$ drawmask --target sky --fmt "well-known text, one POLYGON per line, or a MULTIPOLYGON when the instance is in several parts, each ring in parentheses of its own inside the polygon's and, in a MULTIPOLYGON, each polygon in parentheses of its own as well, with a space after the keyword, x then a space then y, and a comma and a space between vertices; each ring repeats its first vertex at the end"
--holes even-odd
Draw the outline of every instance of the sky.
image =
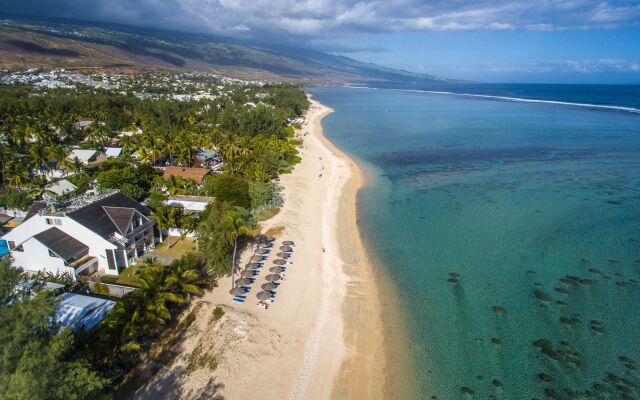
POLYGON ((492 82, 589 83, 640 83, 640 0, 532 0, 524 1, 500 0, 168 0, 0 0, 0 10, 13 13, 99 21, 190 32, 209 33, 248 40, 318 49, 381 65, 450 78, 492 82))

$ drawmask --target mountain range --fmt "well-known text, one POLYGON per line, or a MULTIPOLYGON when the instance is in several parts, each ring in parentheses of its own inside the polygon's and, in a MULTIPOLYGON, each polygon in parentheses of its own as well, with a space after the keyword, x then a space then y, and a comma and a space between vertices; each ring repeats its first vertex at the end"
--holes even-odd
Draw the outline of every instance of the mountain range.
POLYGON ((416 73, 360 62, 350 58, 308 49, 254 44, 210 35, 158 30, 121 25, 62 19, 25 17, 0 14, 0 69, 21 70, 32 67, 48 69, 63 68, 74 70, 90 70, 123 72, 156 71, 182 71, 215 73, 235 78, 278 80, 317 84, 384 82, 411 83, 434 83, 451 81, 430 75, 416 73))

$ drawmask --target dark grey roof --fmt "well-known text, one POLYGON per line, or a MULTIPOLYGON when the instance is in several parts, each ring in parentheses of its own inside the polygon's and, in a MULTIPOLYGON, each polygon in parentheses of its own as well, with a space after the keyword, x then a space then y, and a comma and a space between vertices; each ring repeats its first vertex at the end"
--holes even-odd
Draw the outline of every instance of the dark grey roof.
POLYGON ((53 252, 65 260, 68 260, 80 254, 80 253, 89 249, 86 245, 67 234, 56 227, 52 227, 34 236, 35 239, 39 241, 53 252))
POLYGON ((24 219, 24 221, 28 220, 30 218, 35 215, 41 210, 45 209, 47 206, 47 202, 45 201, 34 201, 31 205, 24 219))
POLYGON ((111 217, 112 221, 117 227, 121 234, 125 235, 130 222, 132 217, 136 210, 132 208, 110 207, 102 207, 106 213, 111 217))
MULTIPOLYGON (((135 210, 148 217, 152 211, 119 191, 109 196, 67 214, 67 216, 81 224, 106 239, 116 232, 121 232, 120 227, 122 223, 122 216, 125 212, 113 212, 112 208, 130 209, 130 214, 135 210), (117 215, 115 219, 112 216, 117 215)), ((124 232, 127 231, 125 226, 124 232)))

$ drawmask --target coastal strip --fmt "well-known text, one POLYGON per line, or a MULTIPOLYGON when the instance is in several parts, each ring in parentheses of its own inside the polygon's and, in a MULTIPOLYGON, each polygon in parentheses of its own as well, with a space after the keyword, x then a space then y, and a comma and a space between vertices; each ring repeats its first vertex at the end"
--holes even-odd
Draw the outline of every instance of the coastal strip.
MULTIPOLYGON (((196 317, 182 343, 177 346, 175 361, 151 379, 144 389, 137 393, 136 399, 148 399, 177 394, 184 399, 220 396, 230 399, 252 399, 272 392, 278 398, 295 400, 318 399, 374 399, 383 397, 385 353, 379 302, 373 272, 368 266, 356 223, 355 196, 363 181, 357 165, 323 136, 321 120, 333 110, 313 100, 300 133, 302 160, 291 173, 280 177, 284 204, 279 213, 261 224, 262 232, 274 232, 277 248, 285 239, 295 242, 290 264, 286 265, 286 277, 277 288, 275 301, 266 310, 257 306, 256 294, 267 272, 260 272, 244 303, 234 303, 228 291, 232 284, 230 277, 221 278, 216 289, 209 291, 194 305, 196 317), (195 353, 202 359, 215 360, 215 369, 192 369, 195 353), (210 317, 217 306, 224 308, 224 315, 217 320, 210 317)), ((239 266, 245 265, 254 253, 255 247, 249 246, 240 256, 239 266)), ((274 255, 270 255, 265 264, 265 271, 271 266, 274 255)))

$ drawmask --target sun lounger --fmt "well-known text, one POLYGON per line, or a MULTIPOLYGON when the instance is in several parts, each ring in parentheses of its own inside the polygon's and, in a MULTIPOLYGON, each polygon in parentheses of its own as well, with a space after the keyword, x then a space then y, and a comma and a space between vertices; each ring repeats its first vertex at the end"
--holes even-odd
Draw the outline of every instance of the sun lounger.
POLYGON ((238 297, 234 297, 233 300, 235 302, 240 303, 244 303, 245 299, 245 298, 238 297))

